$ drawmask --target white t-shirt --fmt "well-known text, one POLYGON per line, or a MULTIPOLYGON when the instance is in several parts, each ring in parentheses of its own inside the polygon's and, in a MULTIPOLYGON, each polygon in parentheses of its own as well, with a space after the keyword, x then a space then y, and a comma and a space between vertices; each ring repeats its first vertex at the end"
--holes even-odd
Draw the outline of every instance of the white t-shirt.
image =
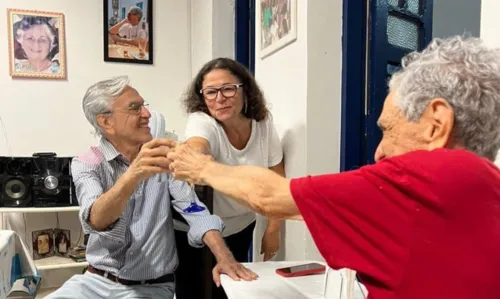
POLYGON ((140 27, 139 26, 140 24, 134 26, 134 25, 127 23, 120 27, 119 31, 118 33, 120 37, 127 39, 134 40, 138 38, 139 36, 140 27))
MULTIPOLYGON (((205 139, 209 142, 211 154, 218 162, 228 165, 254 165, 268 168, 275 166, 281 162, 283 158, 283 151, 280 140, 270 114, 268 118, 259 122, 252 120, 252 126, 251 135, 245 148, 241 150, 234 148, 229 141, 225 132, 221 125, 212 117, 202 112, 196 112, 189 115, 186 128, 185 137, 186 140, 193 137, 200 137, 205 139)), ((224 222, 225 226, 223 233, 224 237, 240 232, 255 220, 255 213, 249 209, 233 200, 214 190, 214 214, 220 216, 224 222)))

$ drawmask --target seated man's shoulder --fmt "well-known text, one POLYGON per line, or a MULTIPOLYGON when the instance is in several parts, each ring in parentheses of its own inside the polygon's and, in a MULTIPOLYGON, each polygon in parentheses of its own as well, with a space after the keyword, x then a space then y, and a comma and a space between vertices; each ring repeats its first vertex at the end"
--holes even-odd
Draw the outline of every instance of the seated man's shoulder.
POLYGON ((78 164, 85 165, 89 167, 97 167, 102 164, 105 160, 104 154, 98 146, 92 146, 89 150, 81 154, 74 158, 73 159, 72 164, 78 164))
POLYGON ((452 181, 459 185, 462 182, 470 184, 477 180, 498 181, 500 184, 500 170, 489 160, 470 151, 462 149, 438 149, 430 151, 416 151, 397 157, 397 159, 402 167, 408 173, 413 173, 419 176, 427 177, 432 177, 438 180, 452 181))

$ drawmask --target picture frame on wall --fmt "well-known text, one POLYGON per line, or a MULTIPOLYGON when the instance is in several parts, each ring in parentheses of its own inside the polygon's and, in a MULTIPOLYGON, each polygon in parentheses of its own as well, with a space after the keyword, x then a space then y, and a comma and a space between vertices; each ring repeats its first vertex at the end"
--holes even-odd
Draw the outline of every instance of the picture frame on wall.
POLYGON ((7 20, 9 56, 9 73, 11 77, 54 79, 66 79, 66 60, 65 37, 65 23, 64 14, 56 12, 48 12, 31 10, 15 9, 7 9, 7 20))
POLYGON ((133 1, 127 0, 104 0, 104 24, 103 28, 104 32, 104 61, 109 62, 114 62, 144 64, 153 64, 153 0, 137 0, 133 1))
POLYGON ((262 59, 283 48, 293 42, 297 39, 297 0, 257 0, 256 13, 257 18, 256 23, 258 57, 262 59))

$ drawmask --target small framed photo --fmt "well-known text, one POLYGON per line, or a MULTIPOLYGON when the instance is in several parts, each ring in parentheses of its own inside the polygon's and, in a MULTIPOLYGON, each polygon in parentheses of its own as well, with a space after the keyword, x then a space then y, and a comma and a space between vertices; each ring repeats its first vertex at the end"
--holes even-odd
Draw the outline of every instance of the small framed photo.
POLYGON ((104 61, 113 62, 133 63, 144 64, 153 64, 153 0, 147 0, 127 1, 125 0, 104 0, 104 26, 103 30, 104 44, 104 61))
POLYGON ((7 19, 9 54, 9 70, 10 76, 15 77, 54 79, 66 79, 65 31, 64 15, 61 13, 14 9, 8 9, 7 14, 7 19))
POLYGON ((68 256, 70 250, 71 244, 71 239, 70 230, 60 229, 56 228, 55 230, 54 228, 54 234, 53 238, 54 238, 55 255, 64 257, 68 256))
POLYGON ((256 30, 257 34, 256 41, 259 57, 262 59, 268 56, 293 42, 297 39, 297 0, 258 0, 256 6, 256 13, 257 17, 256 22, 256 30))
POLYGON ((54 256, 54 249, 53 236, 54 232, 53 229, 44 229, 46 230, 33 231, 32 234, 33 256, 33 260, 54 256))

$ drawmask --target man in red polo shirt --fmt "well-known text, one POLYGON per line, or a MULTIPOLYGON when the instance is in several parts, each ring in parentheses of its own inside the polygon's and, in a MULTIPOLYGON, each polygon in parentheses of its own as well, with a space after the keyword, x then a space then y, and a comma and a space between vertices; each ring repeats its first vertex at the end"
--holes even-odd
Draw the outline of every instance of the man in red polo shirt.
POLYGON ((500 146, 500 51, 487 48, 478 38, 453 37, 443 40, 435 39, 422 53, 413 53, 403 60, 403 68, 391 78, 390 92, 385 102, 378 124, 383 132, 383 138, 375 155, 376 164, 363 167, 354 171, 292 179, 282 178, 270 171, 252 166, 228 166, 220 164, 184 145, 167 155, 173 162, 169 165, 176 178, 199 184, 206 184, 264 215, 286 219, 304 219, 316 244, 329 266, 336 269, 347 268, 356 270, 371 299, 477 299, 499 299, 500 293, 500 171, 492 162, 500 146))

